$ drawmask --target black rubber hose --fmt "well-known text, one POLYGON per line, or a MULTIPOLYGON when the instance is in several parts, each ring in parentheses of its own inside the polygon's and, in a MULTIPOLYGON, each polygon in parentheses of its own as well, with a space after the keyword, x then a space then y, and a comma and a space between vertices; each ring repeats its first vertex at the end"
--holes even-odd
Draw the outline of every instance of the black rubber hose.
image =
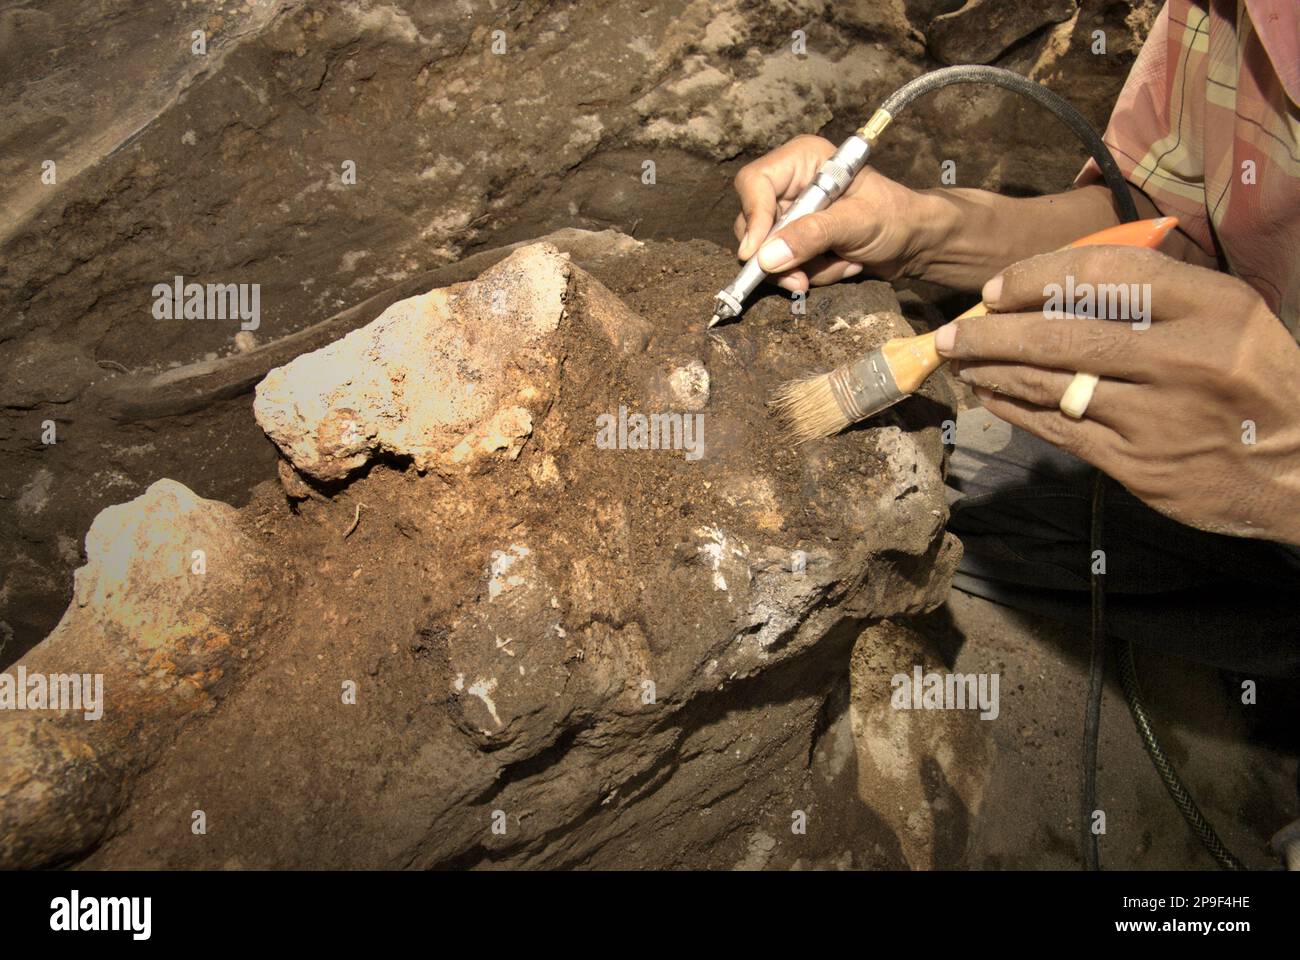
MULTIPOLYGON (((915 99, 949 85, 968 83, 997 86, 1017 93, 1047 108, 1075 134, 1098 165, 1103 179, 1110 190, 1121 222, 1133 222, 1139 216, 1128 184, 1098 133, 1076 108, 1051 90, 1012 71, 985 65, 958 65, 929 72, 897 89, 880 107, 894 119, 915 99)), ((1091 652, 1081 765, 1080 827, 1086 868, 1100 870, 1098 835, 1092 831, 1092 819, 1096 806, 1096 773, 1101 709, 1107 649, 1103 576, 1093 559, 1102 549, 1102 520, 1104 509, 1106 477, 1099 469, 1093 473, 1090 515, 1090 558, 1091 652)), ((1140 698, 1130 643, 1124 642, 1119 649, 1120 677, 1126 700, 1141 739, 1165 787, 1190 828, 1224 869, 1243 869, 1242 864, 1231 854, 1198 808, 1158 740, 1140 698)))
POLYGON ((1131 648, 1127 642, 1119 649, 1119 670, 1121 682, 1135 723, 1155 766, 1171 797, 1191 829, 1220 866, 1229 870, 1244 870, 1244 866, 1225 846, 1210 823, 1205 818, 1182 782, 1175 768, 1158 741, 1141 700, 1131 648))
POLYGON ((1102 470, 1095 470, 1092 477, 1092 492, 1090 510, 1090 555, 1091 653, 1085 709, 1083 748, 1081 760, 1081 779, 1080 816, 1085 868, 1091 871, 1101 870, 1099 836, 1091 827, 1096 805, 1096 781, 1101 709, 1103 695, 1107 652, 1107 636, 1105 628, 1105 596, 1102 573, 1094 557, 1103 556, 1103 523, 1106 477, 1102 470))
POLYGON ((1120 220, 1125 223, 1138 219, 1138 213, 1126 180, 1100 136, 1085 117, 1069 102, 1051 90, 1012 71, 986 65, 959 65, 939 69, 923 75, 897 89, 880 107, 893 118, 919 97, 941 88, 956 84, 968 83, 997 86, 1020 94, 1048 109, 1074 133, 1099 167, 1104 181, 1113 194, 1120 220))

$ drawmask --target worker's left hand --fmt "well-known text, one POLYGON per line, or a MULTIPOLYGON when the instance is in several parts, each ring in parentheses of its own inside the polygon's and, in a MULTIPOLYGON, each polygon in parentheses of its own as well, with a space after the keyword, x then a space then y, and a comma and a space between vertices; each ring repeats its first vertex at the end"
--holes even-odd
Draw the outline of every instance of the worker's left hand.
POLYGON ((1300 544, 1300 347, 1256 292, 1241 280, 1142 249, 1099 245, 1046 254, 1012 265, 985 285, 984 300, 995 314, 963 319, 942 327, 936 343, 990 412, 1086 460, 1120 482, 1151 507, 1184 524, 1220 533, 1300 544), (1065 287, 1069 276, 1075 290, 1120 284, 1139 291, 1151 323, 1142 330, 1141 309, 1115 319, 1048 318, 1044 314, 1053 283, 1065 287), (1056 406, 1076 370, 1102 376, 1082 420, 1068 418, 1056 406))

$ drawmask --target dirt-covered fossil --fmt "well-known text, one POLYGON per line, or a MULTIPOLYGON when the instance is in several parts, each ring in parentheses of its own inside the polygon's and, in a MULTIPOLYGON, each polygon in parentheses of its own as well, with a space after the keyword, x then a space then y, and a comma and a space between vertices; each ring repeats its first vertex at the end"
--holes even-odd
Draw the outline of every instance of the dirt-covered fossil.
MULTIPOLYGON (((943 599, 959 547, 943 531, 941 422, 952 414, 944 382, 862 428, 793 450, 765 406, 782 379, 829 366, 907 329, 889 286, 871 281, 817 292, 798 313, 782 297, 760 299, 739 323, 706 333, 700 306, 735 266, 728 254, 705 242, 626 246, 588 273, 547 243, 523 246, 475 279, 404 300, 355 333, 272 371, 258 388, 256 415, 285 458, 288 493, 269 476, 243 510, 201 500, 168 480, 95 522, 75 600, 59 629, 22 661, 27 670, 105 674, 103 717, 3 712, 0 769, 0 856, 11 866, 80 859, 86 866, 231 866, 716 865, 744 860, 747 831, 811 802, 810 752, 827 725, 828 689, 848 674, 849 653, 863 623, 931 608, 943 599)), ((884 831, 863 841, 859 865, 904 861, 884 831)))
MULTIPOLYGON (((740 166, 802 132, 840 140, 890 91, 933 66, 943 22, 960 0, 755 4, 747 0, 688 0, 481 4, 419 2, 135 0, 106 21, 98 4, 9 4, 0 14, 0 448, 0 633, 4 666, 48 634, 60 616, 89 522, 105 507, 140 494, 158 477, 172 477, 205 497, 242 505, 275 462, 247 410, 246 394, 268 369, 326 341, 303 342, 332 326, 335 339, 376 314, 352 322, 370 299, 490 248, 568 226, 623 229, 643 238, 705 238, 730 246, 737 204, 730 184, 740 166), (261 325, 155 318, 151 289, 179 274, 202 283, 256 283, 261 289, 261 325), (194 55, 191 32, 208 29, 206 55, 194 55), (498 28, 509 36, 506 56, 490 52, 498 28), (57 443, 48 443, 48 420, 57 423, 57 443)), ((954 158, 959 185, 1029 195, 1066 188, 1083 159, 1052 118, 999 91, 964 87, 915 105, 880 143, 871 163, 885 175, 915 188, 933 187, 954 158)), ((1021 30, 982 29, 986 4, 972 3, 957 19, 967 39, 1009 48, 996 62, 1050 85, 1102 127, 1159 2, 1084 3, 1066 23, 1047 26, 1057 0, 993 4, 1031 12, 1021 30), (1105 35, 1106 56, 1095 55, 1098 30, 1105 35)), ((407 290, 406 297, 476 275, 474 271, 407 290)))

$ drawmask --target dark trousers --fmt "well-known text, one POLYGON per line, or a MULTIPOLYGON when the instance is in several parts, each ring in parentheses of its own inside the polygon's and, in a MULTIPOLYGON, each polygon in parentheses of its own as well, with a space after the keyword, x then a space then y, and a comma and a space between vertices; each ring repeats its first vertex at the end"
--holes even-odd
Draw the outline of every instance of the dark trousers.
MULTIPOLYGON (((1283 677, 1300 676, 1300 548, 1207 533, 1181 525, 1146 507, 1117 483, 1110 482, 1105 497, 1102 544, 1105 554, 1106 624, 1109 635, 1238 672, 1283 677)), ((963 541, 965 552, 954 586, 964 592, 1086 628, 1090 622, 1090 572, 1091 466, 977 409, 961 413, 949 474, 950 529, 963 541)))

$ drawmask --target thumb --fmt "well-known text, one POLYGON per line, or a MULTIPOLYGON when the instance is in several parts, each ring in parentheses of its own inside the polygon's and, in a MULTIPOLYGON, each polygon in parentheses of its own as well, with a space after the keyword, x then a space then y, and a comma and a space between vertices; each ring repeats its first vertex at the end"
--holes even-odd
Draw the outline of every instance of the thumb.
POLYGON ((849 240, 850 222, 834 204, 831 208, 806 215, 783 228, 765 242, 758 252, 759 265, 767 274, 786 271, 849 240))

